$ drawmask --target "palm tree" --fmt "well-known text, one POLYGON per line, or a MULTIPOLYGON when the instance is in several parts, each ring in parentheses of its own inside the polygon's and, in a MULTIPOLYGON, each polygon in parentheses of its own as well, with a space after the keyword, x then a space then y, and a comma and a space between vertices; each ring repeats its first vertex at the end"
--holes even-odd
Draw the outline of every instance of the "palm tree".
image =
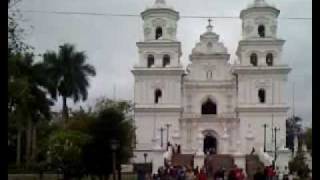
POLYGON ((59 47, 59 52, 57 53, 53 51, 48 51, 45 53, 43 58, 47 76, 51 82, 50 85, 49 91, 52 97, 56 100, 58 95, 62 97, 63 103, 63 116, 65 121, 69 120, 68 119, 68 113, 67 98, 72 98, 76 104, 81 98, 83 102, 86 100, 88 95, 87 89, 89 86, 88 76, 96 76, 95 68, 91 65, 85 63, 87 58, 84 52, 76 52, 74 45, 72 45, 67 43, 59 47))
POLYGON ((14 125, 17 132, 17 147, 16 164, 19 165, 21 160, 21 140, 23 131, 26 131, 26 157, 27 163, 35 159, 36 151, 36 127, 38 122, 43 119, 47 120, 50 119, 50 107, 54 103, 46 97, 46 90, 47 84, 43 74, 42 66, 39 64, 33 64, 33 54, 27 54, 23 55, 18 53, 18 54, 11 56, 8 60, 8 114, 10 123, 14 125))

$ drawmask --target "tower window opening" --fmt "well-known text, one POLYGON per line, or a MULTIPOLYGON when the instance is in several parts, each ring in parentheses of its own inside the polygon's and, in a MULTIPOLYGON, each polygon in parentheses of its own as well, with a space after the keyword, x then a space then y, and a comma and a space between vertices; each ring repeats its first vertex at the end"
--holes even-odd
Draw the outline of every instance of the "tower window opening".
POLYGON ((170 64, 170 56, 167 54, 163 56, 163 67, 165 67, 170 64))
POLYGON ((158 104, 159 102, 159 100, 162 96, 162 91, 160 89, 156 89, 155 92, 155 99, 154 100, 155 104, 158 104))
POLYGON ((265 37, 265 26, 263 25, 259 25, 258 28, 258 33, 260 37, 265 37))
POLYGON ((154 56, 152 55, 148 55, 147 62, 147 67, 150 68, 154 63, 154 56))
POLYGON ((206 101, 202 104, 201 111, 202 114, 217 114, 217 106, 215 102, 214 102, 209 98, 208 97, 207 101, 206 101))
POLYGON ((161 27, 157 27, 156 30, 155 34, 155 38, 156 40, 160 38, 161 36, 162 38, 162 28, 161 27))
POLYGON ((266 56, 266 63, 268 66, 272 66, 273 64, 273 57, 272 53, 268 53, 266 56))
POLYGON ((257 61, 258 57, 256 53, 254 53, 250 55, 250 62, 253 66, 257 66, 257 61))
POLYGON ((259 89, 258 94, 259 102, 261 103, 265 103, 265 101, 266 93, 264 89, 259 89))

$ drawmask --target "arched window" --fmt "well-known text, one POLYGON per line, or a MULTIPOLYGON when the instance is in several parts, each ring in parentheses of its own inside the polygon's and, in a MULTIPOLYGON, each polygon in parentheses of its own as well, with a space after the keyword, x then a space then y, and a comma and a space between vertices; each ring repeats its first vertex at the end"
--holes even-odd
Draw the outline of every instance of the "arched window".
POLYGON ((259 25, 258 28, 258 33, 260 37, 265 37, 265 26, 263 25, 259 25))
POLYGON ((207 101, 206 101, 202 104, 201 113, 204 114, 217 114, 217 107, 216 103, 215 103, 209 98, 208 97, 207 101))
POLYGON ((160 89, 156 89, 155 92, 155 97, 154 95, 155 99, 154 100, 155 104, 158 104, 159 102, 159 100, 162 96, 162 91, 160 89))
POLYGON ((158 38, 162 37, 162 28, 161 27, 157 27, 156 30, 155 35, 155 39, 160 39, 158 38))
POLYGON ((260 104, 261 103, 265 103, 266 93, 264 89, 259 89, 258 92, 258 96, 260 104))
POLYGON ((268 53, 266 56, 266 63, 268 66, 272 66, 273 64, 273 54, 272 53, 268 53))
POLYGON ((167 54, 163 56, 163 67, 165 67, 170 64, 170 56, 167 54))
POLYGON ((250 56, 250 62, 253 66, 257 66, 257 61, 258 57, 256 53, 252 53, 250 56))
POLYGON ((154 56, 152 55, 148 55, 147 62, 147 67, 150 68, 154 63, 154 56))

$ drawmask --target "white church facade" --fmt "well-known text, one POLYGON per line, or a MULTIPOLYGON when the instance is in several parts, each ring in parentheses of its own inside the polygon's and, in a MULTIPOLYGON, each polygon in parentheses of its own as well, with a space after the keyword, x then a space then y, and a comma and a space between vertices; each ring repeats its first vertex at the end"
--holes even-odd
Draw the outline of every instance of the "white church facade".
POLYGON ((253 148, 265 164, 272 163, 276 143, 277 155, 277 164, 282 168, 287 165, 289 151, 285 148, 286 134, 286 121, 289 107, 286 103, 284 87, 291 69, 281 61, 282 49, 285 41, 277 37, 277 18, 280 11, 263 0, 256 0, 239 14, 242 21, 242 37, 238 44, 236 54, 239 62, 230 64, 230 55, 226 47, 219 40, 219 35, 214 32, 210 20, 205 33, 200 35, 200 40, 195 46, 189 56, 190 63, 185 70, 181 63, 181 42, 177 40, 179 13, 166 4, 164 0, 156 0, 155 4, 141 13, 143 21, 144 40, 137 43, 139 55, 139 60, 132 70, 134 77, 134 119, 136 127, 136 138, 137 142, 134 152, 134 162, 145 162, 144 154, 148 154, 148 161, 152 161, 154 170, 164 165, 163 158, 168 140, 172 144, 180 144, 182 154, 195 154, 195 164, 201 166, 206 152, 213 148, 216 154, 228 154, 233 156, 238 166, 245 168, 245 155, 250 153, 253 148), (275 133, 272 129, 279 129, 275 133))

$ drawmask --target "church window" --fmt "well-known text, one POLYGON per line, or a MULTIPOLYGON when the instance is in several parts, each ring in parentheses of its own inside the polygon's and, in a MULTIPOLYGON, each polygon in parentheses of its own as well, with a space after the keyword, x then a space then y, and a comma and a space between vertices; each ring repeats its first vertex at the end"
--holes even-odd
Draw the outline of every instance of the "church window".
POLYGON ((154 100, 155 104, 158 104, 159 102, 159 100, 162 96, 162 91, 160 89, 156 89, 155 92, 155 99, 154 100))
POLYGON ((147 67, 150 68, 154 63, 154 56, 152 55, 148 55, 147 63, 147 67))
POLYGON ((207 71, 207 79, 212 79, 212 71, 207 71))
POLYGON ((165 67, 170 64, 170 56, 167 54, 163 56, 163 67, 165 67))
POLYGON ((266 56, 266 63, 268 66, 272 66, 273 64, 273 57, 272 53, 268 53, 266 56))
POLYGON ((258 28, 258 33, 260 37, 265 37, 265 26, 263 25, 259 25, 258 28))
POLYGON ((206 101, 202 104, 201 113, 204 114, 217 114, 217 107, 216 103, 215 103, 209 98, 208 97, 207 101, 206 101))
POLYGON ((261 103, 265 103, 265 101, 266 93, 264 89, 259 89, 258 94, 259 102, 261 103))
POLYGON ((155 34, 155 38, 156 40, 160 38, 161 36, 162 38, 162 28, 161 27, 157 27, 156 30, 155 34))
POLYGON ((257 54, 254 53, 250 55, 250 62, 253 66, 257 66, 257 58, 258 60, 257 54))

